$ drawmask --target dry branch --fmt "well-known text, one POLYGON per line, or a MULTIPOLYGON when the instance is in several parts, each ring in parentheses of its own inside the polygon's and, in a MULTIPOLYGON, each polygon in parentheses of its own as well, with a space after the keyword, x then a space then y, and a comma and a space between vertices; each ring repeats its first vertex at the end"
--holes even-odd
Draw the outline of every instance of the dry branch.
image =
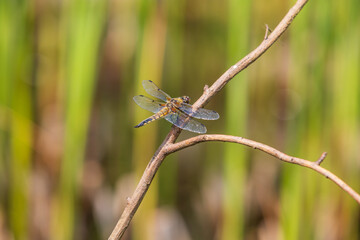
MULTIPOLYGON (((307 2, 309 0, 298 0, 277 26, 262 42, 258 47, 230 68, 217 80, 214 83, 211 87, 204 88, 204 92, 200 98, 193 104, 193 109, 195 110, 203 106, 233 78, 233 77, 246 68, 264 53, 277 40, 288 27, 307 2)), ((142 177, 139 182, 132 197, 129 200, 121 216, 109 238, 111 240, 120 239, 122 235, 123 235, 146 193, 157 171, 165 157, 170 153, 169 149, 175 145, 174 143, 182 130, 176 127, 172 127, 172 129, 158 149, 150 161, 144 172, 142 177)))
POLYGON ((281 160, 282 161, 298 165, 309 168, 319 173, 332 181, 345 191, 352 197, 360 204, 360 195, 355 191, 341 179, 331 172, 320 166, 321 163, 325 158, 328 153, 324 152, 319 159, 315 162, 295 157, 290 156, 274 148, 264 144, 255 141, 240 137, 225 135, 215 134, 213 135, 201 135, 172 144, 166 147, 166 152, 169 154, 180 150, 197 144, 203 142, 216 141, 236 143, 240 144, 256 149, 258 149, 281 160))

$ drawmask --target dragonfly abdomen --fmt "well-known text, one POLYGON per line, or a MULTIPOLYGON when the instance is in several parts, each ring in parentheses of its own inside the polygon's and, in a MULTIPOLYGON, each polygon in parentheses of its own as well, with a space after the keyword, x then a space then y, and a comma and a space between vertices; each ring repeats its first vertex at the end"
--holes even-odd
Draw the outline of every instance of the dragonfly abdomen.
POLYGON ((169 110, 166 108, 148 118, 142 121, 142 122, 135 126, 135 128, 139 128, 140 127, 148 124, 158 119, 167 115, 169 110))

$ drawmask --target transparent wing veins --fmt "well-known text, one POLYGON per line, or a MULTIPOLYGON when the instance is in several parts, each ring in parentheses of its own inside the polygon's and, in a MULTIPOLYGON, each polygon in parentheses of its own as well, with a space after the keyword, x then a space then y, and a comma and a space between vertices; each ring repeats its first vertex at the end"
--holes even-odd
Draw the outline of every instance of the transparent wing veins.
POLYGON ((142 95, 137 95, 139 96, 134 96, 133 99, 135 102, 137 104, 142 108, 152 112, 155 113, 159 112, 163 107, 164 109, 164 103, 154 100, 142 95))
POLYGON ((216 120, 219 118, 219 114, 215 111, 207 109, 201 108, 194 112, 192 109, 192 107, 190 104, 182 103, 182 106, 178 108, 186 114, 189 115, 194 118, 208 120, 216 120))
POLYGON ((197 133, 206 133, 207 130, 205 126, 199 122, 194 120, 190 117, 183 113, 179 111, 178 112, 167 115, 164 118, 171 123, 180 128, 186 130, 197 133))
POLYGON ((153 81, 149 80, 144 80, 142 83, 143 86, 146 92, 152 96, 162 100, 166 102, 167 100, 171 98, 168 94, 161 90, 153 81))

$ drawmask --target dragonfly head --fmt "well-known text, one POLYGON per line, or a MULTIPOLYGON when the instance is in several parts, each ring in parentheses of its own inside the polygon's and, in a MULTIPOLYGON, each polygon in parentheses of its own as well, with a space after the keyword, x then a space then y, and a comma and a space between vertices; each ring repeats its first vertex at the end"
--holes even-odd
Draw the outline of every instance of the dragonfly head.
POLYGON ((182 96, 181 98, 184 102, 185 103, 189 103, 190 101, 190 97, 186 96, 182 96))

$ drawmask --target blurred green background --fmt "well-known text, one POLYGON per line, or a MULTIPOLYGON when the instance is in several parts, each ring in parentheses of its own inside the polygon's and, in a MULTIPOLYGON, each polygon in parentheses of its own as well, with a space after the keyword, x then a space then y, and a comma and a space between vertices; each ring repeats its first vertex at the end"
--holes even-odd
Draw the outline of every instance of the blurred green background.
MULTIPOLYGON (((132 0, 73 0, 53 1, 1 0, 0 5, 0 239, 107 239, 149 160, 172 126, 163 119, 136 130, 132 127, 151 114, 134 104, 132 96, 145 93, 141 85, 142 80, 151 79, 172 96, 189 95, 194 101, 201 95, 205 84, 211 85, 223 72, 257 46, 264 38, 265 24, 275 27, 295 1, 286 0, 168 1, 132 0)), ((220 120, 205 122, 209 133, 223 133, 241 136, 265 143, 291 155, 315 161, 324 150, 329 153, 323 165, 352 186, 356 191, 360 191, 360 14, 360 0, 334 1, 318 0, 309 2, 287 31, 265 55, 231 81, 206 107, 220 112, 220 120)), ((360 239, 360 210, 356 202, 333 183, 308 169, 283 163, 258 151, 233 144, 206 142, 167 157, 123 239, 185 240, 190 239, 360 239)), ((195 135, 184 131, 179 138, 184 139, 195 135)))

